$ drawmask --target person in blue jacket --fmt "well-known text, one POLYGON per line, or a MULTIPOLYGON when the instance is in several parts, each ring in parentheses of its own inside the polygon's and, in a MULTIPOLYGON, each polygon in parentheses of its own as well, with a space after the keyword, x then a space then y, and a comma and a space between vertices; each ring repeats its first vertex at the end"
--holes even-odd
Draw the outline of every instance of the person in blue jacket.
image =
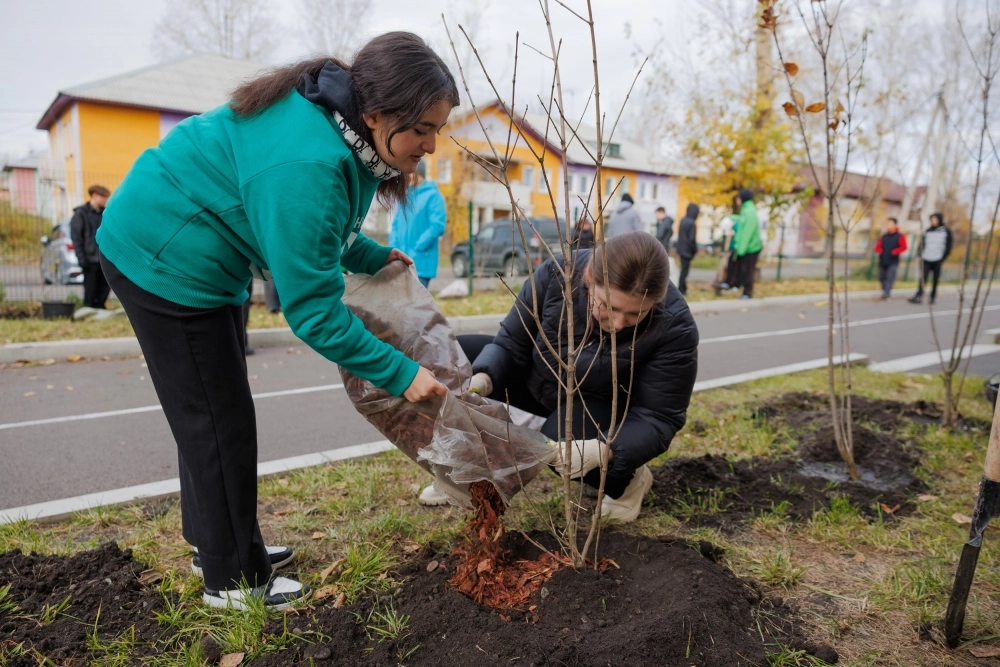
POLYGON ((417 166, 416 173, 412 175, 406 204, 398 207, 390 230, 389 245, 399 249, 412 258, 417 275, 422 285, 428 287, 430 280, 436 277, 438 265, 438 243, 446 228, 446 208, 445 201, 436 184, 432 181, 426 180, 426 165, 422 160, 417 166))

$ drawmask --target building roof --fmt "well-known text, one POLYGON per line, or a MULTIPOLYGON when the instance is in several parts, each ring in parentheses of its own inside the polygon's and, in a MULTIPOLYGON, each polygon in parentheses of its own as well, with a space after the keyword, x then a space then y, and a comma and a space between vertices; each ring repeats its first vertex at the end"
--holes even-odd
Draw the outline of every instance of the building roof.
MULTIPOLYGON (((621 138, 621 128, 617 129, 612 143, 618 145, 618 157, 612 157, 605 148, 604 167, 660 175, 682 175, 679 171, 656 163, 645 149, 637 143, 621 138)), ((574 133, 571 130, 565 158, 567 164, 594 168, 595 161, 590 154, 596 155, 597 133, 595 127, 581 123, 574 133)), ((522 129, 533 135, 540 141, 548 140, 549 150, 561 155, 558 129, 544 113, 515 114, 516 121, 520 121, 522 129)), ((478 107, 480 113, 490 108, 505 112, 504 108, 497 100, 478 107)))
MULTIPOLYGON (((898 204, 902 203, 905 196, 906 186, 884 176, 880 181, 878 176, 848 171, 845 176, 840 192, 841 197, 857 199, 868 199, 873 198, 878 187, 882 200, 898 204)), ((807 165, 800 168, 799 181, 793 190, 800 191, 811 185, 819 193, 813 170, 807 165)), ((922 185, 914 188, 914 207, 921 201, 926 191, 926 186, 922 185)), ((815 167, 815 175, 825 181, 827 172, 826 167, 815 167)), ((840 170, 835 170, 835 177, 839 179, 844 172, 840 170)))
POLYGON ((7 171, 15 169, 44 170, 51 167, 51 160, 49 159, 47 150, 35 150, 18 159, 12 160, 3 165, 3 171, 7 171))
POLYGON ((192 114, 205 112, 228 101, 231 90, 239 83, 265 68, 260 64, 216 55, 202 54, 189 56, 104 79, 61 90, 38 123, 37 129, 47 130, 69 104, 77 100, 91 101, 192 114))

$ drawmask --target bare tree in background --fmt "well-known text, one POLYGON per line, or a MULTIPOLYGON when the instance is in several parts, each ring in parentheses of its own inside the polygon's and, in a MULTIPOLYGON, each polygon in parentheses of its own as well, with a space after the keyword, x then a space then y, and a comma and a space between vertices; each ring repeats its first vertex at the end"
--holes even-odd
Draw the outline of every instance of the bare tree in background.
POLYGON ((299 0, 300 19, 307 48, 313 53, 330 54, 342 59, 347 59, 357 47, 360 39, 363 35, 367 16, 372 8, 373 0, 299 0))
POLYGON ((152 48, 155 55, 164 59, 199 53, 212 53, 243 60, 266 62, 274 53, 280 26, 274 18, 270 0, 169 0, 165 12, 155 27, 152 48))

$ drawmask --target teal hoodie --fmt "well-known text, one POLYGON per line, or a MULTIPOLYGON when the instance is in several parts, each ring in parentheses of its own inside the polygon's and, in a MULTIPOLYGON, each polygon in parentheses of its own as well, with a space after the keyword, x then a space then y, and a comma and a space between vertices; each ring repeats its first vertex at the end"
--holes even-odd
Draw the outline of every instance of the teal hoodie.
POLYGON ((256 116, 238 118, 227 105, 182 121, 157 146, 142 153, 108 203, 97 239, 102 253, 138 286, 169 301, 198 309, 242 304, 248 297, 247 288, 257 268, 272 275, 288 322, 295 335, 328 359, 396 395, 402 395, 417 373, 419 365, 371 334, 340 300, 345 289, 341 265, 354 272, 373 274, 383 266, 391 250, 358 233, 379 182, 347 144, 333 114, 294 91, 256 116))
POLYGON ((734 249, 738 257, 761 251, 762 247, 757 209, 753 201, 744 201, 741 207, 740 213, 731 216, 735 224, 734 249))

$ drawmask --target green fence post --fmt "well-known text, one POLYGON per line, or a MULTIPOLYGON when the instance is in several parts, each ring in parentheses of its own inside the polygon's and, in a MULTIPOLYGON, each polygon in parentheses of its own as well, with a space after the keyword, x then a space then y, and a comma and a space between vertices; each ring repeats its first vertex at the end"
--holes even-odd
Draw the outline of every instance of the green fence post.
POLYGON ((875 254, 872 254, 870 262, 867 273, 867 280, 870 281, 872 280, 874 267, 876 258, 875 254))
POLYGON ((473 202, 470 200, 468 204, 468 267, 467 271, 468 275, 468 290, 471 297, 474 290, 474 247, 473 224, 473 202))

